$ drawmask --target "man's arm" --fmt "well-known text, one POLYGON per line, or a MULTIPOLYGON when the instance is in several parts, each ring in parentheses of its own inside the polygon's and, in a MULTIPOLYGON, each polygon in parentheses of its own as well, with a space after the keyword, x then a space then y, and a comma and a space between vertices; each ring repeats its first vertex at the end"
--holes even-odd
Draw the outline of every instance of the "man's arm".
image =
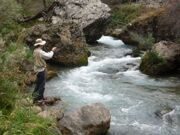
POLYGON ((47 60, 52 58, 54 54, 54 52, 53 51, 47 52, 46 52, 42 50, 41 49, 40 53, 43 59, 47 60))

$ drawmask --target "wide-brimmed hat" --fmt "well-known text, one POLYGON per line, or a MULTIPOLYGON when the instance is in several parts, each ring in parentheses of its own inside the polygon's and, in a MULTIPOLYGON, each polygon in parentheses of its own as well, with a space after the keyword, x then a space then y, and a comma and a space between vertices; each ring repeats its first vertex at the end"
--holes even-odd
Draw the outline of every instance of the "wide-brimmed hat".
POLYGON ((34 45, 34 46, 38 46, 39 45, 44 46, 46 43, 46 41, 45 41, 40 38, 36 39, 36 41, 34 45))

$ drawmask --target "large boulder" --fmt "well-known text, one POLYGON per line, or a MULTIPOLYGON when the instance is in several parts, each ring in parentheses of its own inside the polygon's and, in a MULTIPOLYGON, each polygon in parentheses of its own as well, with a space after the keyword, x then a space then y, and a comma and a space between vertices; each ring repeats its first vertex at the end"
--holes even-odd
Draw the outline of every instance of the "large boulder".
POLYGON ((101 0, 69 0, 65 1, 59 0, 61 4, 60 5, 60 6, 55 7, 54 10, 55 15, 52 18, 52 22, 55 23, 64 21, 68 20, 72 20, 74 22, 79 24, 80 25, 80 29, 84 30, 85 35, 87 35, 86 38, 88 42, 95 42, 102 34, 102 30, 105 26, 107 22, 106 21, 110 16, 110 12, 109 14, 110 9, 107 5, 101 2, 101 0), (88 29, 85 28, 88 27, 88 29), (90 36, 89 34, 90 32, 90 36))
POLYGON ((88 62, 88 50, 87 48, 85 39, 82 31, 76 23, 72 22, 66 22, 62 23, 59 23, 50 25, 42 24, 36 25, 33 27, 27 30, 26 42, 32 49, 34 43, 37 38, 41 38, 47 41, 46 45, 43 49, 46 51, 52 50, 50 49, 54 46, 56 46, 58 48, 52 60, 50 61, 52 62, 66 66, 75 66, 86 65, 88 62))
POLYGON ((111 115, 108 109, 106 109, 104 105, 100 103, 96 103, 94 104, 85 106, 73 112, 72 112, 65 114, 65 115, 62 120, 60 120, 58 124, 61 131, 63 135, 105 135, 107 132, 110 126, 111 115))
POLYGON ((140 67, 141 71, 142 71, 147 74, 152 75, 165 75, 179 71, 180 67, 180 44, 178 44, 171 42, 166 41, 162 41, 160 42, 155 44, 152 49, 151 52, 146 53, 142 60, 140 67))

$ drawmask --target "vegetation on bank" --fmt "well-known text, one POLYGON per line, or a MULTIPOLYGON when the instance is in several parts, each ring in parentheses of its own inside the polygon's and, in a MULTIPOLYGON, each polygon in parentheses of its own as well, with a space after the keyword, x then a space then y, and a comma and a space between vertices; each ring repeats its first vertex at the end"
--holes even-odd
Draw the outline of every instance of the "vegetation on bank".
POLYGON ((169 65, 166 60, 165 60, 161 57, 155 52, 153 51, 150 51, 146 52, 146 53, 142 59, 142 61, 140 65, 140 70, 144 73, 150 75, 159 75, 165 73, 166 73, 167 69, 170 69, 169 65))
POLYGON ((139 16, 142 12, 142 10, 145 8, 140 4, 135 4, 131 3, 133 4, 123 4, 114 8, 112 12, 111 23, 110 22, 110 27, 122 27, 126 25, 139 16))
POLYGON ((55 121, 43 118, 37 115, 32 108, 33 105, 30 101, 27 106, 20 102, 24 99, 27 99, 27 87, 25 83, 26 76, 26 72, 22 71, 20 66, 23 61, 27 61, 32 62, 32 53, 28 47, 22 42, 21 37, 23 34, 22 32, 25 27, 28 27, 17 23, 17 19, 23 12, 23 7, 14 0, 2 0, 0 6, 0 13, 1 11, 0 18, 0 135, 57 135, 54 131, 55 127, 55 121))

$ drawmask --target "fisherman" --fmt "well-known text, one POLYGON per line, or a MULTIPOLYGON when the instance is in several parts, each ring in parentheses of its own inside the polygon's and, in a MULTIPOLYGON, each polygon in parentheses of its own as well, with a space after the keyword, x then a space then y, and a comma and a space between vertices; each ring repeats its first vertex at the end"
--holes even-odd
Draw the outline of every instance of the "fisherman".
POLYGON ((33 95, 33 102, 36 103, 44 103, 44 95, 46 79, 46 64, 45 60, 51 59, 53 56, 56 49, 56 47, 53 47, 51 51, 50 52, 46 52, 42 50, 43 47, 46 43, 46 41, 45 41, 40 38, 36 39, 36 41, 34 45, 35 48, 33 53, 34 59, 34 70, 37 75, 36 84, 34 91, 32 95, 33 95))

